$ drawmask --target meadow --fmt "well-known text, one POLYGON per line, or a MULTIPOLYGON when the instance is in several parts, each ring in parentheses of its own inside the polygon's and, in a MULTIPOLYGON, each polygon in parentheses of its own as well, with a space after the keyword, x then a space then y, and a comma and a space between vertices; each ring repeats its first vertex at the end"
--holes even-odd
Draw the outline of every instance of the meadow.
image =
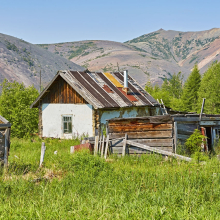
POLYGON ((170 158, 166 161, 161 156, 157 155, 127 156, 123 158, 119 158, 113 155, 108 162, 98 156, 94 156, 85 151, 83 151, 73 154, 69 153, 70 147, 79 143, 79 140, 57 140, 45 139, 46 149, 43 168, 39 168, 41 141, 40 139, 17 139, 13 138, 11 146, 8 171, 1 169, 0 182, 0 219, 121 219, 220 219, 220 164, 216 157, 202 163, 177 161, 177 160, 170 158), (53 153, 57 150, 57 154, 53 153))

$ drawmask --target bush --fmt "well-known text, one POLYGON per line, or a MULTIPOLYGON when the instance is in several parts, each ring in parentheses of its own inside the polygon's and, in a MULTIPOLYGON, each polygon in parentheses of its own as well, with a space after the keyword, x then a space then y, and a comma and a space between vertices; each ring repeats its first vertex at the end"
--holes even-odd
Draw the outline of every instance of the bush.
POLYGON ((12 125, 11 132, 11 136, 20 138, 24 136, 37 131, 38 125, 38 109, 30 109, 30 106, 37 97, 39 92, 32 86, 25 88, 24 83, 12 82, 5 80, 1 85, 2 87, 2 93, 0 97, 0 114, 8 120, 12 125))

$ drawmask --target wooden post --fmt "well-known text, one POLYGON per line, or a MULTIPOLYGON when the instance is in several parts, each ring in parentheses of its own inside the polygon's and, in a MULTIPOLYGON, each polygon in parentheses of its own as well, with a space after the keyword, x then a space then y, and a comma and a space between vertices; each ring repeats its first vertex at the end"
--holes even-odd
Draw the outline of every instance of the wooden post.
POLYGON ((94 155, 97 155, 98 151, 99 137, 100 136, 95 136, 95 140, 94 151, 94 155))
POLYGON ((107 135, 106 143, 105 152, 104 158, 106 159, 107 158, 107 154, 109 141, 109 135, 107 135))
POLYGON ((125 138, 123 142, 122 156, 125 156, 126 150, 127 134, 128 133, 125 134, 125 138))
POLYGON ((174 152, 176 155, 177 145, 178 131, 177 126, 177 122, 174 122, 174 152))
POLYGON ((7 128, 5 132, 5 145, 4 149, 5 147, 4 156, 4 167, 6 168, 8 165, 8 155, 9 141, 9 128, 7 128))
POLYGON ((41 151, 40 163, 40 167, 41 167, 44 160, 44 158, 46 147, 44 142, 42 142, 41 151))
POLYGON ((205 103, 205 99, 207 98, 203 98, 203 101, 200 114, 199 121, 201 121, 204 108, 205 103))
POLYGON ((71 146, 70 149, 70 154, 73 154, 74 152, 74 146, 71 146))
POLYGON ((105 136, 103 134, 103 139, 101 151, 101 157, 103 157, 104 153, 104 146, 105 140, 105 136))
POLYGON ((98 153, 101 154, 101 150, 102 140, 102 133, 100 136, 98 148, 98 153))

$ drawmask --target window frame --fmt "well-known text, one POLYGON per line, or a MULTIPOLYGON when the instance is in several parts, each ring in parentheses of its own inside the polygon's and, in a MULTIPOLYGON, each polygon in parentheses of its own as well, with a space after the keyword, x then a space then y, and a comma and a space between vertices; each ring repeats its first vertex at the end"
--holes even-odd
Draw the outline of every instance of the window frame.
POLYGON ((73 126, 73 116, 71 115, 63 115, 61 116, 62 118, 62 131, 63 135, 65 135, 72 134, 73 128, 72 130, 73 126), (65 123, 67 124, 66 129, 65 127, 65 123), (66 121, 64 120, 66 117, 67 119, 66 121), (71 125, 69 128, 69 124, 71 125))

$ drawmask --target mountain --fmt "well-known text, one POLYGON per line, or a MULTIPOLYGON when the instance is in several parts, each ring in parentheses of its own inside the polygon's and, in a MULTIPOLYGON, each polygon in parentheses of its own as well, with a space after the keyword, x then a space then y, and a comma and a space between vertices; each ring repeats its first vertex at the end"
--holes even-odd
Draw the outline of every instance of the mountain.
POLYGON ((92 71, 111 71, 128 69, 130 74, 143 85, 149 80, 160 85, 165 77, 169 77, 174 73, 181 71, 186 79, 194 65, 198 63, 199 68, 203 74, 208 66, 215 60, 220 60, 220 56, 218 56, 220 52, 220 29, 215 28, 207 31, 191 32, 184 32, 168 30, 168 31, 161 29, 157 31, 147 34, 141 36, 123 43, 108 41, 97 40, 50 44, 41 44, 40 46, 49 51, 66 58, 67 59, 92 71))
POLYGON ((31 44, 23 40, 17 38, 2 34, 0 34, 0 82, 2 82, 5 78, 11 81, 15 80, 19 82, 23 82, 26 86, 33 85, 37 88, 39 88, 39 82, 40 70, 42 74, 42 84, 44 85, 48 83, 59 70, 63 69, 84 70, 84 68, 62 57, 48 51, 36 45, 31 44))

